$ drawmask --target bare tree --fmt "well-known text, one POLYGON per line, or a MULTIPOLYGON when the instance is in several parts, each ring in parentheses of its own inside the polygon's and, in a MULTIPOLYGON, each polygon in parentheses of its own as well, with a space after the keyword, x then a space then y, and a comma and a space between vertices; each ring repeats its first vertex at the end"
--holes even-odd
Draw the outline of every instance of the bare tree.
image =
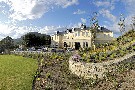
POLYGON ((122 35, 125 31, 125 16, 124 18, 123 14, 121 14, 120 17, 118 24, 120 28, 119 28, 122 35))
POLYGON ((132 30, 135 30, 135 16, 133 16, 132 19, 131 24, 132 30))
POLYGON ((90 29, 92 32, 92 44, 93 48, 95 48, 95 44, 94 44, 96 36, 97 31, 99 26, 97 16, 98 18, 98 13, 97 12, 93 12, 92 17, 90 20, 90 29))

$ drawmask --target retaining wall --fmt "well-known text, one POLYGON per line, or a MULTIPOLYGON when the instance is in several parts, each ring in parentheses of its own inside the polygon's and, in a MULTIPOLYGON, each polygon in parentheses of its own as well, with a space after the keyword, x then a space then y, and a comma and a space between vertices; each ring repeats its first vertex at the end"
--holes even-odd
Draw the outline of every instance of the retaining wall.
MULTIPOLYGON (((72 60, 72 57, 70 57, 69 62, 69 71, 70 69, 72 73, 85 78, 86 79, 92 78, 96 79, 97 77, 102 79, 104 77, 104 73, 112 70, 112 68, 110 67, 114 66, 114 67, 118 65, 119 64, 126 62, 132 62, 130 59, 130 61, 127 59, 135 55, 135 52, 132 53, 128 54, 120 58, 117 58, 117 59, 104 62, 100 63, 91 63, 79 62, 72 60)), ((135 61, 134 59, 133 61, 135 61)))

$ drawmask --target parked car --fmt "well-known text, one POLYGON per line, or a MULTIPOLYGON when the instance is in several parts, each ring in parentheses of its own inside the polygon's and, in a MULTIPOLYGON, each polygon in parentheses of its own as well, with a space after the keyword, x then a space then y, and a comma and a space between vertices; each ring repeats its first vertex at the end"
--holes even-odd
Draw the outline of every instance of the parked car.
POLYGON ((40 51, 41 53, 42 49, 38 49, 35 51, 40 51))
POLYGON ((48 50, 48 48, 46 47, 44 48, 42 48, 43 53, 44 52, 47 52, 48 50))
POLYGON ((67 48, 67 50, 65 51, 69 52, 73 52, 75 50, 72 48, 67 48))
POLYGON ((62 49, 59 49, 55 51, 58 53, 62 53, 66 52, 62 49))
POLYGON ((18 48, 13 51, 22 51, 22 49, 18 48))
POLYGON ((27 51, 35 51, 36 50, 35 47, 30 47, 32 48, 27 49, 27 51))
POLYGON ((52 47, 51 52, 56 52, 56 50, 57 49, 53 48, 52 47))

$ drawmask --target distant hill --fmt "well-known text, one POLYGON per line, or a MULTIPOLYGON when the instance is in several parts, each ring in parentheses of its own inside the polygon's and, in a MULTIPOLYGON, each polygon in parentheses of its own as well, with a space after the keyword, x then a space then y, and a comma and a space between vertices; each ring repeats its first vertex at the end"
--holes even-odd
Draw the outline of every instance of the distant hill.
POLYGON ((22 38, 18 38, 16 39, 12 39, 14 40, 14 44, 17 45, 17 44, 21 44, 23 40, 22 38))

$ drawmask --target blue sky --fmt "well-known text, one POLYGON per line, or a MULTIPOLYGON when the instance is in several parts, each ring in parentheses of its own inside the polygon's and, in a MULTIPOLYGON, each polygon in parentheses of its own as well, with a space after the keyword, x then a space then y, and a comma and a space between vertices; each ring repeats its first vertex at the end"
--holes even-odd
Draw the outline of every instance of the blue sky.
POLYGON ((51 34, 58 30, 65 30, 65 28, 80 27, 80 23, 84 23, 88 26, 90 25, 89 18, 91 18, 93 12, 97 12, 98 14, 99 25, 107 28, 113 31, 114 32, 114 36, 116 37, 120 35, 119 30, 119 26, 117 25, 119 20, 120 14, 122 14, 125 16, 126 20, 125 21, 127 31, 130 27, 132 16, 134 16, 135 14, 135 0, 0 0, 0 39, 1 39, 7 36, 11 36, 13 38, 18 38, 25 34, 29 32, 38 32, 47 34, 51 34))

